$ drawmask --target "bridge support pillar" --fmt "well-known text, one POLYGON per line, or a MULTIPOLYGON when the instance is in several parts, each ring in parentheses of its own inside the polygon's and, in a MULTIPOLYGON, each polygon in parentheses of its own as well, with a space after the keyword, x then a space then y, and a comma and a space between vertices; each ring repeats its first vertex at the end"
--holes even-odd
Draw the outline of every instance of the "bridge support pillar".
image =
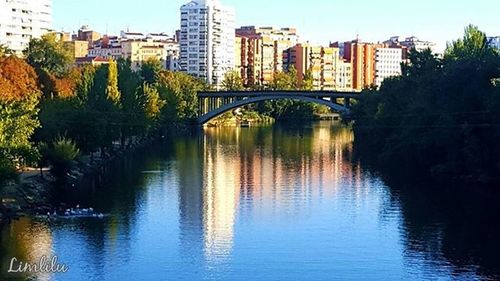
POLYGON ((347 97, 345 98, 344 99, 344 105, 346 108, 350 108, 351 106, 351 99, 347 97))

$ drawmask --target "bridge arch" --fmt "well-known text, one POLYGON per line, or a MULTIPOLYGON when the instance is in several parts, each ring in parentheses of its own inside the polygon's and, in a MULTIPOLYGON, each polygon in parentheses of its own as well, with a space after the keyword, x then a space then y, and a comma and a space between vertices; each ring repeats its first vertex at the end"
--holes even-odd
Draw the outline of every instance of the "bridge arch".
POLYGON ((342 114, 349 114, 351 110, 347 107, 338 103, 320 98, 316 98, 312 97, 296 95, 267 95, 265 96, 261 96, 251 97, 244 99, 235 101, 231 103, 226 104, 216 109, 212 110, 198 118, 198 124, 203 125, 215 118, 231 110, 247 105, 265 101, 271 101, 287 99, 298 100, 313 103, 324 105, 329 107, 333 110, 342 114))

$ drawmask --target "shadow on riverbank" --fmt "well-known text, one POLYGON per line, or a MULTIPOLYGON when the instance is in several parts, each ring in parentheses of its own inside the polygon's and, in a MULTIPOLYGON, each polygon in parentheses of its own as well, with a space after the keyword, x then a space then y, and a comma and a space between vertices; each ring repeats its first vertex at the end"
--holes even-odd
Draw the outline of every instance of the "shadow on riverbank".
POLYGON ((57 208, 70 206, 60 206, 58 201, 59 195, 80 185, 89 177, 94 178, 100 178, 112 164, 119 160, 135 154, 149 146, 161 137, 146 138, 135 141, 124 147, 117 147, 113 153, 105 153, 95 156, 85 155, 74 161, 73 166, 69 173, 63 178, 58 179, 51 175, 50 170, 46 168, 41 171, 37 169, 30 169, 20 172, 17 181, 9 181, 3 184, 0 188, 0 225, 8 223, 21 217, 27 215, 34 215, 51 213, 57 208))

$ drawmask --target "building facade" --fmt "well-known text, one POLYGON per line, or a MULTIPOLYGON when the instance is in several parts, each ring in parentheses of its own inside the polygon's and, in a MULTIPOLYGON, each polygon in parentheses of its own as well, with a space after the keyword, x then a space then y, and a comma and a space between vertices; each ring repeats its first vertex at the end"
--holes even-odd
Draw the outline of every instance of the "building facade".
POLYGON ((334 43, 330 46, 342 48, 343 50, 344 59, 351 64, 352 70, 352 86, 354 91, 360 91, 375 84, 375 51, 377 47, 386 47, 382 44, 363 43, 357 39, 352 41, 343 43, 334 43))
POLYGON ((179 44, 174 37, 165 41, 162 41, 164 45, 165 53, 165 69, 171 71, 179 71, 180 69, 179 63, 180 53, 180 49, 179 44))
POLYGON ((298 41, 297 31, 293 28, 282 28, 245 26, 236 29, 236 46, 238 54, 236 68, 239 69, 242 78, 246 86, 261 85, 266 85, 272 81, 275 72, 284 71, 283 52, 296 45, 298 41))
POLYGON ((18 54, 21 54, 23 50, 27 48, 30 40, 34 38, 39 38, 46 33, 51 31, 52 25, 52 0, 13 0, 5 1, 0 1, 0 45, 4 45, 18 54))
POLYGON ((336 66, 335 79, 335 90, 340 91, 353 91, 352 76, 353 72, 352 71, 352 64, 341 58, 338 62, 336 66))
POLYGON ((105 64, 109 64, 110 61, 111 60, 100 57, 85 57, 81 58, 76 58, 75 60, 75 64, 78 66, 91 65, 96 67, 105 64))
POLYGON ((299 85, 304 86, 304 78, 312 79, 312 90, 333 90, 352 91, 352 69, 351 64, 340 57, 340 52, 339 48, 332 47, 314 46, 300 43, 284 52, 284 60, 285 68, 289 69, 293 66, 297 72, 297 80, 299 85))
POLYGON ((64 44, 72 51, 74 59, 75 58, 82 58, 88 56, 89 52, 88 43, 87 41, 80 41, 77 40, 73 41, 65 41, 64 44))
POLYGON ((436 45, 436 44, 432 42, 426 41, 421 40, 414 36, 403 38, 399 36, 393 36, 388 40, 383 43, 385 44, 392 48, 392 47, 397 48, 395 47, 403 48, 403 57, 405 57, 405 52, 407 52, 413 49, 414 49, 420 52, 430 48, 434 53, 436 45))
POLYGON ((152 59, 160 61, 165 69, 166 59, 166 51, 164 43, 160 42, 155 42, 151 40, 128 40, 126 41, 122 41, 121 48, 122 57, 131 61, 131 66, 133 70, 139 70, 143 62, 147 61, 152 59))
POLYGON ((271 40, 276 41, 290 41, 292 46, 296 45, 299 39, 296 28, 287 27, 283 28, 265 27, 247 26, 243 26, 235 30, 236 34, 244 37, 253 38, 270 37, 271 40))
POLYGON ((500 50, 500 36, 496 36, 498 37, 487 37, 488 43, 491 47, 495 48, 500 50))
POLYGON ((73 40, 83 41, 87 41, 88 43, 89 48, 92 48, 96 42, 102 39, 102 35, 100 33, 93 30, 89 28, 89 26, 85 25, 79 29, 77 34, 73 35, 73 40))
POLYGON ((375 49, 375 86, 380 87, 383 81, 388 78, 402 75, 403 49, 399 48, 384 48, 380 47, 375 49))
POLYGON ((117 47, 113 46, 100 46, 98 47, 94 47, 89 49, 88 52, 88 57, 93 58, 98 58, 96 57, 102 58, 107 60, 112 59, 117 60, 123 57, 122 48, 121 46, 117 47))
POLYGON ((233 9, 222 5, 218 0, 195 0, 186 4, 181 7, 180 57, 179 64, 180 70, 206 80, 209 83, 218 87, 222 84, 225 74, 229 71, 233 70, 235 65, 235 14, 233 9))

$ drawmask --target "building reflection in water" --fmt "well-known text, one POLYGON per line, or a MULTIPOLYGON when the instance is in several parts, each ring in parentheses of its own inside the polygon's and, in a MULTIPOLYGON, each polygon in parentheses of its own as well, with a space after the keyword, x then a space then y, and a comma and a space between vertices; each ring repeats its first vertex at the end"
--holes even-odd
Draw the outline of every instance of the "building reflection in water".
MULTIPOLYGON (((211 263, 216 263, 223 260, 231 254, 233 243, 233 230, 236 212, 238 195, 237 191, 239 184, 239 171, 234 167, 237 167, 237 159, 233 158, 226 159, 223 146, 216 144, 209 148, 205 146, 203 159, 204 175, 203 197, 204 201, 203 207, 204 225, 204 247, 207 260, 211 263)), ((204 138, 204 146, 208 145, 206 135, 204 138)))
MULTIPOLYGON (((191 202, 191 207, 186 206, 185 202, 181 202, 181 213, 185 214, 188 208, 197 211, 197 204, 201 204, 203 228, 204 254, 209 265, 217 264, 231 257, 233 247, 235 220, 239 212, 246 212, 258 217, 263 208, 272 208, 271 213, 291 217, 313 207, 313 199, 334 196, 340 186, 361 186, 360 170, 350 165, 349 159, 351 151, 352 135, 348 129, 333 129, 327 125, 307 131, 294 134, 284 133, 274 129, 257 129, 265 135, 257 138, 263 143, 254 143, 255 138, 247 137, 256 134, 250 130, 237 128, 207 129, 200 138, 202 173, 185 173, 192 180, 200 174, 202 183, 194 183, 202 188, 202 202, 191 202), (274 134, 279 134, 280 144, 274 143, 273 138, 274 134)), ((185 221, 180 223, 192 223, 199 220, 193 217, 189 222, 185 221)), ((180 200, 186 200, 183 195, 180 200)))
MULTIPOLYGON (((19 262, 34 264, 38 264, 43 256, 50 260, 53 255, 53 239, 51 230, 46 224, 34 222, 27 218, 23 218, 18 221, 2 229, 0 245, 0 258, 3 262, 1 266, 0 281, 7 277, 12 278, 12 274, 2 277, 2 274, 6 274, 9 269, 11 259, 15 257, 19 262), (5 255, 9 255, 7 258, 5 255)), ((33 276, 23 274, 18 278, 35 278, 40 281, 51 280, 53 274, 40 272, 33 276)))

